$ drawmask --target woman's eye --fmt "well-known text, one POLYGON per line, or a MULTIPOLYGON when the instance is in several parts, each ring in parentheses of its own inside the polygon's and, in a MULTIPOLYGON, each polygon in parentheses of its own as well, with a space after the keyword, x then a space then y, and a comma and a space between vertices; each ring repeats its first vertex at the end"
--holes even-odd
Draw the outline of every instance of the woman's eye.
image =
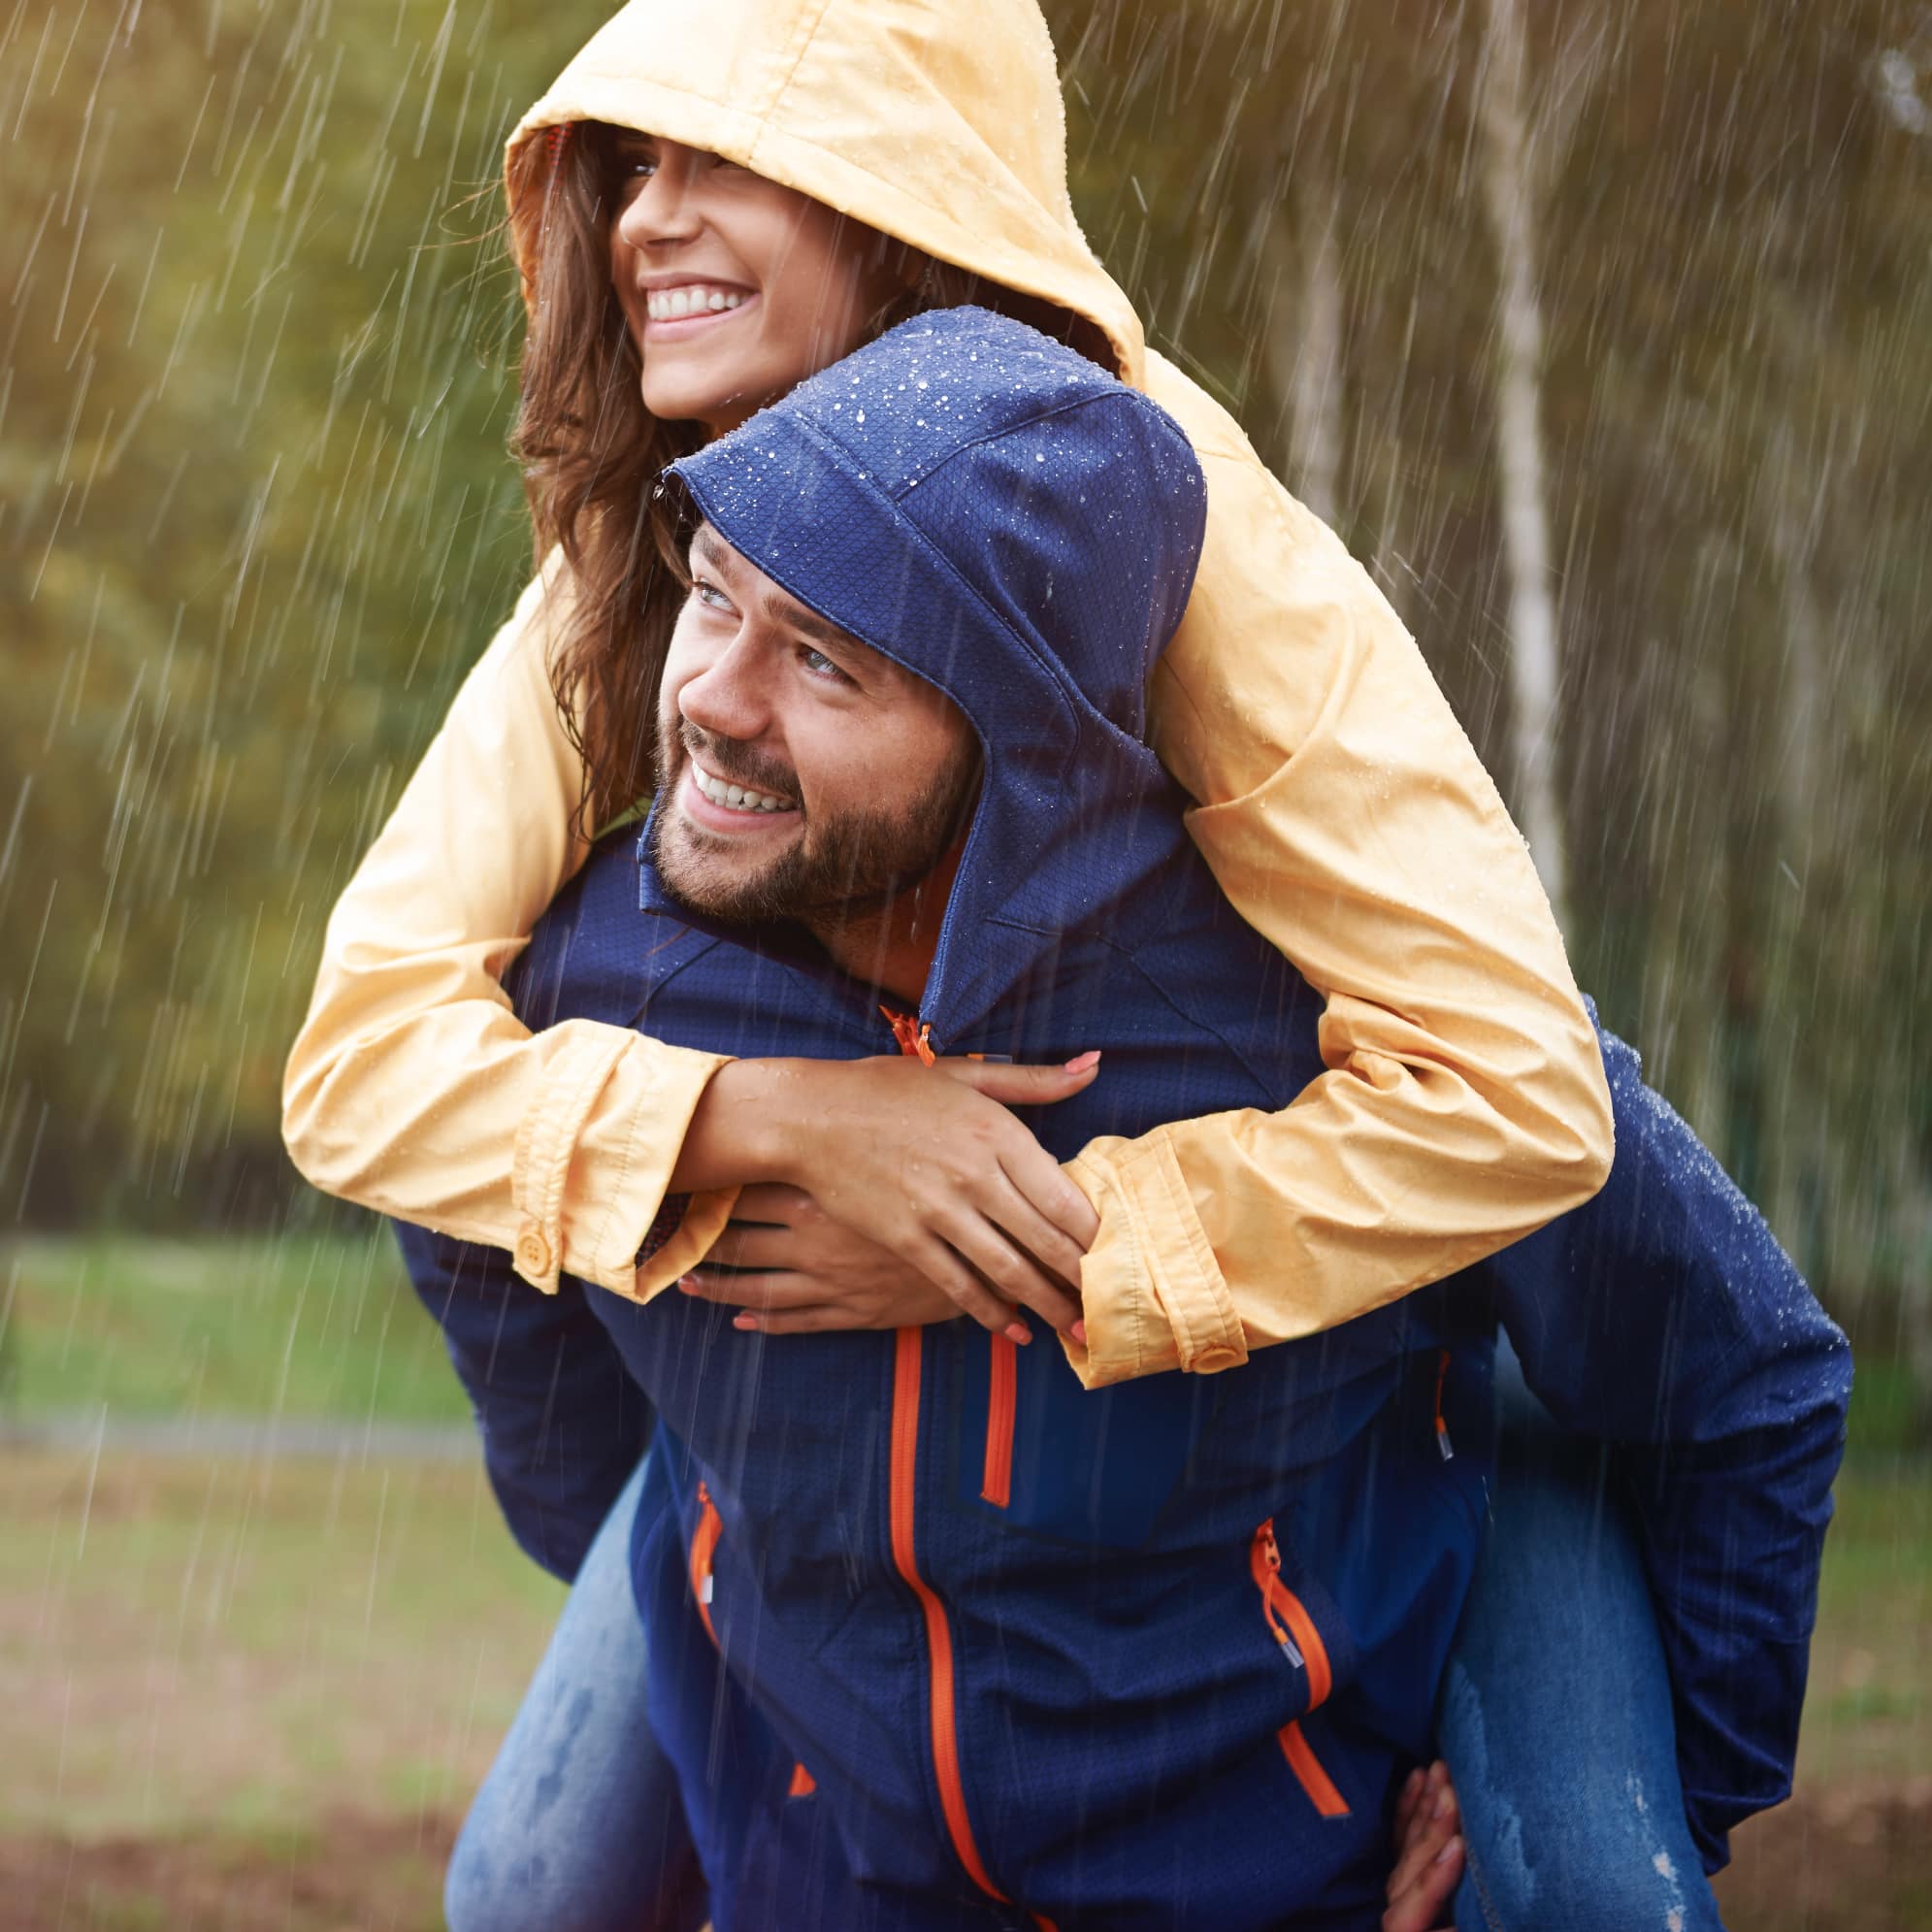
POLYGON ((616 171, 620 179, 629 181, 649 180, 655 173, 659 165, 657 155, 653 150, 620 150, 616 162, 616 171))
POLYGON ((692 595, 702 604, 711 608, 730 612, 733 608, 729 599, 717 586, 703 578, 694 578, 692 588, 692 595))

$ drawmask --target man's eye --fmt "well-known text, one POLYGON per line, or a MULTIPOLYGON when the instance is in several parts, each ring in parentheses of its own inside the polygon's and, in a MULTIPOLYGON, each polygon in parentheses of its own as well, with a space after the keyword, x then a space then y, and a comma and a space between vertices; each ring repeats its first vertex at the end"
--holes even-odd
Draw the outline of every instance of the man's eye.
POLYGON ((824 653, 812 647, 801 645, 800 650, 800 661, 810 674, 837 683, 849 684, 853 681, 840 666, 824 653))

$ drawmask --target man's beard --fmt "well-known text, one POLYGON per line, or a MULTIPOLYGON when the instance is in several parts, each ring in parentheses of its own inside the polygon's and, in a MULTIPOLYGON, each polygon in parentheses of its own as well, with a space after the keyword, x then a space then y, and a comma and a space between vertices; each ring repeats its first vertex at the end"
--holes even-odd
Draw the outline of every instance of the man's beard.
POLYGON ((981 776, 978 745, 969 735, 924 793, 902 811, 861 809, 805 817, 796 773, 784 773, 737 742, 679 722, 674 738, 659 720, 657 765, 663 797, 683 781, 694 753, 716 776, 802 801, 799 835, 759 870, 743 874, 712 861, 732 850, 731 835, 708 835, 676 810, 659 810, 652 821, 651 856, 660 879, 672 898, 704 916, 734 925, 796 919, 809 925, 845 923, 874 914, 926 877, 967 828, 981 776))

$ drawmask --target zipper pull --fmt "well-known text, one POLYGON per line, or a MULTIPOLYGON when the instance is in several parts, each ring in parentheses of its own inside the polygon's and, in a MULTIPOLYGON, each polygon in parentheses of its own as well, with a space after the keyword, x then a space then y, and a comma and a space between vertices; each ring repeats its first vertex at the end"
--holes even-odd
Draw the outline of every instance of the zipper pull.
POLYGON ((1437 1445, 1441 1458, 1445 1462, 1454 1459, 1454 1451, 1442 1408, 1442 1399, 1445 1382, 1451 1360, 1451 1352, 1445 1349, 1440 1354, 1435 1388, 1433 1424, 1437 1445))
POLYGON ((934 1064, 937 1057, 931 1043, 931 1024, 918 1022, 915 1017, 898 1013, 882 1004, 879 1010, 890 1026, 901 1056, 916 1057, 927 1066, 934 1064))

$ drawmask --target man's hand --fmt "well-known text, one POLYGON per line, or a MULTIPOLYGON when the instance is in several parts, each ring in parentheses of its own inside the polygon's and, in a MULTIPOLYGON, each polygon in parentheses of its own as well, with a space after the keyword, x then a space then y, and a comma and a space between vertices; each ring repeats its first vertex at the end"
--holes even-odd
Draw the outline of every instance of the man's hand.
POLYGON ((910 1059, 738 1061, 718 1069, 693 1116, 671 1183, 680 1193, 776 1181, 809 1196, 824 1218, 890 1254, 990 1330, 1027 1332, 1013 1306, 1029 1306, 1058 1330, 1074 1327, 1080 1261, 1098 1229, 1098 1215, 1008 1106, 1052 1103, 1081 1092, 1097 1075, 1098 1055, 1084 1055, 1061 1068, 943 1060, 932 1068, 910 1059))
POLYGON ((1412 1771, 1399 1795, 1394 1823, 1396 1861, 1387 1885, 1388 1907, 1382 1920, 1382 1932, 1429 1932, 1447 1922, 1445 1915, 1464 1868, 1464 1843, 1459 1833, 1459 1809, 1446 1764, 1439 1760, 1427 1769, 1412 1771))
POLYGON ((730 1223, 702 1264, 678 1283, 683 1293, 741 1309, 736 1326, 775 1335, 924 1326, 955 1318, 961 1312, 950 1296, 896 1255, 830 1218, 811 1196, 786 1185, 761 1184, 742 1190, 730 1223))

